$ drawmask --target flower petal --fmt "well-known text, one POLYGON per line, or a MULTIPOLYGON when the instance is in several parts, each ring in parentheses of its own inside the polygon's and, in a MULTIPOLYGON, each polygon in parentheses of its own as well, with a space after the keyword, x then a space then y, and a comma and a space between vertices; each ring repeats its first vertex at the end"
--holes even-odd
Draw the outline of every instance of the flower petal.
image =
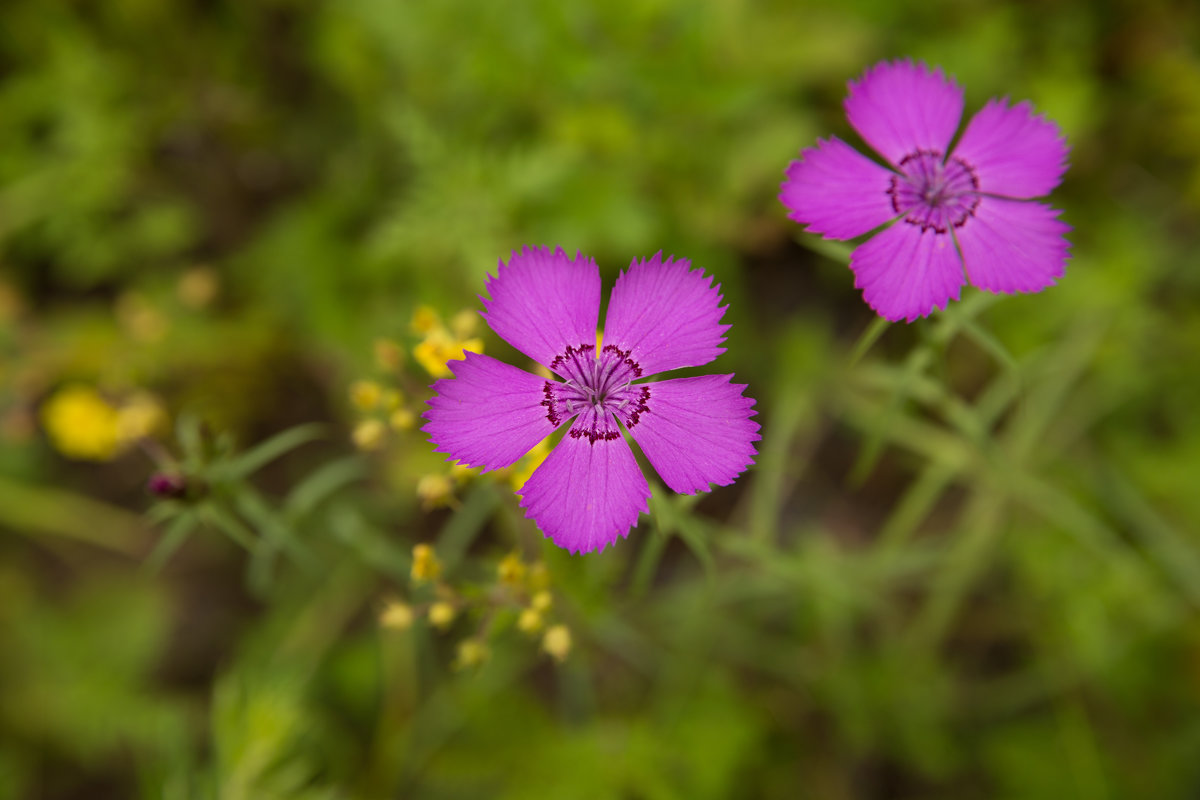
POLYGON ((547 407, 541 404, 546 397, 546 387, 555 383, 484 355, 467 352, 465 360, 448 362, 455 377, 438 380, 433 385, 435 394, 429 401, 430 408, 422 414, 427 421, 423 428, 438 452, 442 452, 464 464, 489 470, 511 465, 557 427, 548 418, 547 407))
POLYGON ((909 321, 945 307, 950 299, 957 300, 965 281, 959 255, 949 234, 901 221, 868 240, 852 253, 850 265, 856 276, 855 286, 863 290, 864 301, 880 315, 892 321, 903 319, 909 321))
POLYGON ((1063 275, 1071 244, 1063 237, 1071 227, 1057 218, 1061 212, 1039 203, 982 197, 973 217, 969 218, 955 233, 969 279, 974 286, 993 292, 1035 292, 1054 284, 1057 278, 1063 275))
POLYGON ((827 140, 818 140, 817 148, 804 148, 801 159, 790 163, 778 198, 790 211, 789 218, 807 226, 806 230, 834 239, 850 239, 868 232, 898 216, 887 193, 893 173, 858 152, 840 139, 834 137, 827 140))
POLYGON ((508 343, 539 363, 547 365, 569 346, 594 345, 600 302, 600 275, 595 261, 580 254, 570 260, 561 248, 551 252, 547 247, 535 248, 527 247, 512 255, 507 266, 501 260, 496 276, 487 278, 486 288, 491 297, 481 297, 485 308, 484 317, 492 329, 508 343))
POLYGON ((906 156, 920 150, 944 154, 958 126, 963 108, 963 89, 943 74, 940 68, 929 69, 925 64, 905 60, 881 63, 868 70, 859 81, 849 82, 849 94, 844 102, 848 120, 865 141, 895 166, 906 156))
POLYGON ((599 550, 625 536, 637 521, 639 513, 648 511, 649 486, 624 438, 589 440, 588 436, 569 435, 565 436, 520 490, 521 505, 544 533, 558 545, 573 552, 589 552, 599 550))
POLYGON ((666 380, 646 385, 649 392, 646 405, 629 431, 665 483, 676 492, 690 494, 707 490, 711 484, 728 485, 753 462, 756 452, 753 442, 759 439, 759 425, 752 420, 754 400, 741 395, 746 386, 731 383, 732 375, 709 375, 698 377, 666 380))
POLYGON ((1007 100, 992 99, 969 122, 953 154, 967 162, 975 169, 981 192, 1015 198, 1030 198, 1045 195, 1058 185, 1066 168, 1069 149, 1056 124, 1042 116, 1034 116, 1032 105, 1027 100, 1009 108, 1007 100))
POLYGON ((727 306, 721 306, 720 288, 699 269, 689 270, 690 260, 669 257, 663 262, 660 252, 648 260, 634 261, 628 270, 621 273, 612 290, 603 337, 605 348, 612 345, 628 353, 643 375, 689 366, 703 365, 715 359, 725 349, 720 347, 730 326, 719 324, 727 306))

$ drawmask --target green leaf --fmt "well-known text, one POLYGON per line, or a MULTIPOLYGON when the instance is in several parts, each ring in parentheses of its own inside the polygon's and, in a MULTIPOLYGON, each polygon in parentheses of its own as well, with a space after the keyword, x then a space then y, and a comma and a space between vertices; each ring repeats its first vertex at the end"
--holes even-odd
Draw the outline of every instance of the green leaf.
POLYGON ((164 532, 162 536, 144 562, 144 568, 151 573, 157 573, 184 542, 197 525, 198 521, 194 513, 186 511, 173 519, 164 532))
POLYGON ((877 317, 865 330, 856 343, 848 358, 847 366, 853 368, 878 340, 891 324, 888 320, 882 317, 877 317))
POLYGON ((216 528, 245 549, 252 552, 258 548, 259 544, 253 532, 246 525, 224 509, 212 502, 206 502, 197 507, 197 514, 200 519, 216 528))
POLYGON ((284 505, 283 514, 290 519, 300 519, 312 513, 314 509, 342 488, 364 477, 366 473, 366 465, 361 457, 354 455, 325 464, 312 472, 289 493, 284 505))
POLYGON ((243 486, 234 495, 234 503, 239 513, 255 526, 261 534, 261 540, 267 543, 270 548, 284 551, 295 560, 305 566, 311 567, 317 565, 312 551, 301 541, 292 527, 288 525, 278 512, 256 491, 248 486, 243 486))
POLYGON ((272 437, 240 455, 230 459, 221 465, 218 473, 221 478, 229 480, 237 480, 248 476, 275 459, 304 444, 317 439, 323 435, 328 426, 318 423, 308 423, 291 428, 272 437))

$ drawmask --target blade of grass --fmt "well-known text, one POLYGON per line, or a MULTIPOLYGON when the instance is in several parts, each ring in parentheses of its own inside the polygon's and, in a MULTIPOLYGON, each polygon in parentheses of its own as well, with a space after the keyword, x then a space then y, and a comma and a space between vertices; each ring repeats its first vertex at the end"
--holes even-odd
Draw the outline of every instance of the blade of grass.
POLYGON ((279 433, 247 451, 225 462, 218 473, 221 478, 228 480, 238 480, 255 472, 273 460, 302 445, 319 438, 325 433, 326 426, 320 423, 306 423, 279 433))
POLYGON ((299 520, 309 515, 321 504, 339 490, 364 477, 366 473, 366 466, 360 456, 354 455, 325 464, 308 475, 292 489, 284 503, 283 512, 286 519, 299 520))
POLYGON ((299 538, 297 534, 257 491, 247 486, 242 486, 233 496, 235 506, 239 513, 259 530, 261 540, 268 542, 272 547, 285 552, 302 566, 309 568, 315 567, 317 563, 311 549, 299 538))
POLYGON ((185 511, 173 519, 164 531, 161 537, 143 564, 144 569, 151 574, 157 573, 186 540, 189 535, 195 530, 199 522, 192 511, 185 511))
POLYGON ((865 428, 866 438, 855 464, 850 471, 849 481, 852 486, 861 486, 873 470, 881 455, 888 431, 901 413, 904 402, 909 396, 913 384, 924 372, 932 361, 933 353, 928 345, 922 344, 910 352, 896 382, 892 385, 890 395, 883 410, 868 420, 865 428))
POLYGON ((490 519, 498 504, 498 496, 492 481, 482 480, 475 483, 465 497, 462 505, 447 520, 437 538, 436 547, 439 556, 448 569, 452 569, 463 557, 472 542, 479 534, 490 519))
POLYGON ((888 320, 882 317, 877 317, 866 329, 860 337, 851 351, 847 361, 847 367, 854 367, 878 340, 891 324, 888 320))
POLYGON ((209 525, 213 526, 248 551, 252 552, 258 548, 258 542, 252 531, 244 524, 219 506, 210 501, 197 506, 196 512, 199 519, 209 525))
POLYGON ((51 535, 70 539, 128 555, 135 555, 143 551, 147 543, 148 528, 144 520, 137 515, 111 505, 61 489, 28 485, 0 478, 0 525, 18 533, 51 535))
POLYGON ((1129 530, 1142 544, 1145 550, 1162 571, 1171 577, 1179 590, 1194 607, 1200 607, 1200 556, 1187 538, 1172 526, 1147 500, 1130 480, 1115 469, 1110 467, 1105 482, 1107 490, 1103 496, 1113 510, 1129 522, 1129 530))

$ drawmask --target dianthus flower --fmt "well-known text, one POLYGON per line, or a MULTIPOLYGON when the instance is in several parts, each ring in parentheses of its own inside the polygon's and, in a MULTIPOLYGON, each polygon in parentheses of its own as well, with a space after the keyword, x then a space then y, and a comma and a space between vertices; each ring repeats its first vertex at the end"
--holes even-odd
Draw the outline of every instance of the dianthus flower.
POLYGON ((550 380, 475 352, 449 364, 455 377, 436 381, 424 428, 437 450, 467 465, 491 470, 509 466, 560 426, 571 427, 519 491, 526 514, 557 544, 573 552, 600 550, 626 534, 648 508, 649 486, 620 430, 624 427, 671 490, 689 494, 730 483, 753 462, 759 425, 752 420, 754 400, 741 395, 746 386, 731 383, 732 374, 646 381, 657 373, 709 363, 720 354, 728 325, 722 325, 719 287, 686 260, 654 258, 635 262, 619 276, 612 291, 601 344, 597 344, 601 283, 596 262, 579 254, 572 260, 561 250, 527 248, 515 254, 487 281, 483 317, 501 338, 558 376, 550 380))
POLYGON ((1059 212, 1032 199, 1048 194, 1062 179, 1069 149, 1054 123, 1034 113, 1028 100, 1011 106, 1007 99, 991 99, 969 122, 953 150, 949 149, 963 111, 963 90, 940 71, 908 60, 876 64, 858 82, 851 81, 844 105, 850 125, 889 163, 887 168, 867 158, 836 137, 820 141, 788 166, 780 197, 791 218, 829 239, 848 240, 895 221, 854 250, 849 263, 866 302, 885 319, 913 321, 957 298, 967 280, 983 290, 1006 293, 1040 291, 1062 276, 1070 245, 1063 236, 1071 228, 1057 219, 1059 212))

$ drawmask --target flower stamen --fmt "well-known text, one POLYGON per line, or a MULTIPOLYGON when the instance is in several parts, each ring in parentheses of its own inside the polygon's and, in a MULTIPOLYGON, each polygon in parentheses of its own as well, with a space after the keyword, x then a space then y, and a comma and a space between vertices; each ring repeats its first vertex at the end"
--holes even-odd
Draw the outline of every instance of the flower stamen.
POLYGON ((562 381, 547 381, 543 388, 544 397, 540 404, 547 409, 547 419, 555 426, 579 412, 579 417, 569 433, 574 438, 586 438, 592 443, 617 439, 620 434, 616 424, 617 419, 628 429, 637 424, 641 414, 649 410, 650 388, 634 386, 633 381, 642 376, 642 369, 629 352, 614 345, 604 345, 596 358, 587 357, 596 350, 592 345, 582 344, 577 347, 570 346, 552 361, 550 367, 564 377, 562 381))
POLYGON ((893 176, 888 191, 894 211, 903 216, 906 223, 919 226, 923 232, 931 228, 937 233, 944 234, 952 227, 961 227, 974 213, 979 204, 979 181, 974 167, 960 157, 952 157, 944 162, 940 151, 919 149, 903 158, 898 165, 902 174, 893 176))

